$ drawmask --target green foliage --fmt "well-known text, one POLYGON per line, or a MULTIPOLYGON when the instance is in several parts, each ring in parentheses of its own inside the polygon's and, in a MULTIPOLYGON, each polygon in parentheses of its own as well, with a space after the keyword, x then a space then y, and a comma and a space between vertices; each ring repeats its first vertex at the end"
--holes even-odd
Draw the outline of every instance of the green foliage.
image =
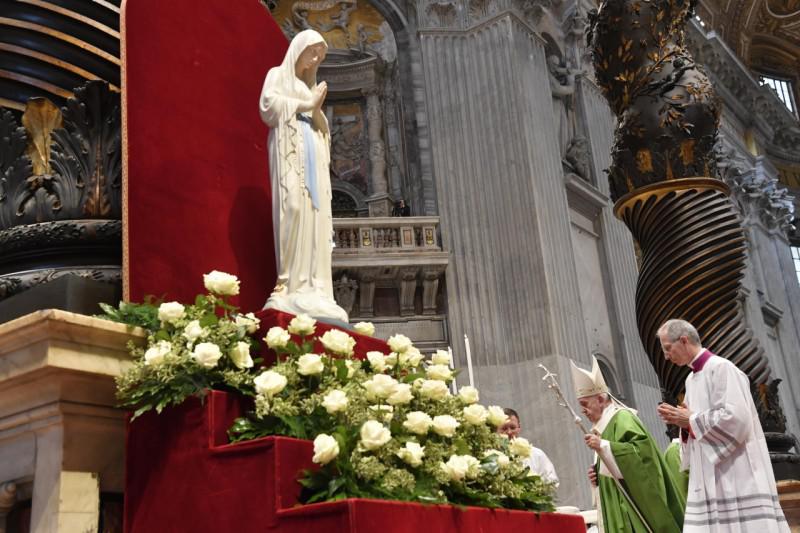
MULTIPOLYGON (((410 347, 404 353, 372 354, 368 361, 355 360, 351 355, 318 354, 318 365, 309 365, 308 354, 313 348, 315 338, 310 334, 285 343, 276 339, 271 347, 280 353, 279 362, 255 379, 255 410, 235 422, 228 432, 232 442, 272 435, 281 435, 315 440, 315 460, 321 468, 305 471, 300 481, 303 488, 301 499, 307 503, 357 497, 543 511, 552 510, 553 487, 528 471, 521 455, 528 444, 512 443, 494 431, 498 422, 468 421, 464 409, 477 400, 461 394, 456 396, 430 386, 436 367, 442 368, 442 363, 424 365, 417 349, 410 347), (451 434, 435 425, 429 431, 413 432, 405 425, 411 412, 425 413, 436 422, 436 417, 450 417, 459 424, 451 434), (380 444, 367 446, 363 428, 371 421, 373 430, 389 432, 380 444), (458 457, 468 457, 472 466, 465 476, 457 473, 458 457), (416 461, 408 457, 407 446, 422 447, 424 457, 416 461), (324 458, 324 448, 332 449, 332 438, 339 452, 324 458), (411 395, 394 394, 408 386, 411 395), (456 470, 445 467, 451 462, 456 470)), ((270 330, 266 339, 288 338, 288 332, 270 330)))
POLYGON ((178 405, 191 396, 203 397, 211 389, 233 390, 248 395, 254 394, 252 381, 256 364, 249 352, 258 344, 250 335, 258 329, 258 320, 251 314, 239 315, 236 308, 225 302, 224 297, 211 293, 197 296, 193 305, 183 306, 175 302, 164 303, 148 296, 143 303, 121 302, 117 308, 102 304, 104 314, 99 317, 146 329, 147 339, 144 346, 128 345, 134 365, 117 379, 117 394, 119 405, 133 411, 132 420, 152 409, 159 413, 168 407, 178 405))

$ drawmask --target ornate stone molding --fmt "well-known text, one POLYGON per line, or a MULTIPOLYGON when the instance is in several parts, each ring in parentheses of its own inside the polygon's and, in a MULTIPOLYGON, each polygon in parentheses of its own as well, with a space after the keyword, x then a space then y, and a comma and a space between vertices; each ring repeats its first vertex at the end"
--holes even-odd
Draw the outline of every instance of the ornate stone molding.
POLYGON ((797 118, 789 112, 768 87, 760 85, 738 58, 714 32, 704 33, 694 24, 687 24, 686 40, 698 63, 702 63, 714 83, 717 92, 742 123, 755 126, 767 142, 767 151, 781 158, 795 162, 800 162, 800 125, 797 118))
POLYGON ((731 189, 733 198, 744 216, 756 217, 767 229, 778 231, 785 235, 794 231, 794 197, 779 182, 776 170, 764 156, 756 157, 755 166, 751 167, 744 158, 737 155, 735 149, 727 147, 721 142, 716 146, 717 170, 719 175, 731 189))
MULTIPOLYGON (((368 218, 334 219, 335 245, 333 257, 334 291, 340 291, 344 302, 352 304, 357 300, 359 308, 351 310, 359 317, 372 317, 379 313, 375 304, 376 289, 393 289, 396 293, 396 316, 436 315, 440 311, 438 307, 441 283, 449 260, 448 253, 442 250, 437 237, 438 217, 372 217, 368 218), (421 308, 417 296, 419 287, 422 289, 421 308), (354 286, 358 292, 358 297, 354 297, 354 286)), ((337 302, 341 302, 337 292, 337 302)))
MULTIPOLYGON (((559 13, 563 2, 559 0, 416 0, 419 26, 421 30, 469 30, 505 13, 511 13, 539 32, 545 32, 562 42, 563 34, 559 13)), ((563 50, 563 44, 558 45, 563 50)))
POLYGON ((15 226, 6 230, 0 230, 0 252, 6 259, 8 254, 40 249, 50 247, 79 245, 91 243, 95 246, 105 243, 119 246, 122 234, 122 223, 118 220, 66 220, 19 226, 15 226))
POLYGON ((121 267, 112 265, 80 268, 67 267, 20 272, 7 275, 0 275, 0 300, 25 291, 35 286, 49 282, 66 275, 71 275, 117 285, 122 284, 121 267))
POLYGON ((354 50, 338 50, 334 49, 329 51, 325 61, 319 68, 317 76, 327 82, 330 95, 339 92, 373 90, 379 83, 378 71, 379 67, 379 58, 371 53, 364 53, 354 50))

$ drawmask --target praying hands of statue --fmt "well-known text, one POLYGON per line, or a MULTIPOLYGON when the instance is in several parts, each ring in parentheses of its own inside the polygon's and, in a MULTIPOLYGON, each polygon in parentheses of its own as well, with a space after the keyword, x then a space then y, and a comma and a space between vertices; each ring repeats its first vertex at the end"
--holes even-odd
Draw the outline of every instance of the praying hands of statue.
POLYGON ((666 403, 662 403, 658 405, 657 411, 659 416, 665 423, 674 425, 688 430, 691 412, 683 403, 679 408, 666 403))
POLYGON ((322 104, 324 103, 327 93, 327 83, 323 81, 316 85, 311 91, 312 95, 311 100, 299 104, 297 108, 298 112, 306 112, 316 110, 321 110, 322 104))

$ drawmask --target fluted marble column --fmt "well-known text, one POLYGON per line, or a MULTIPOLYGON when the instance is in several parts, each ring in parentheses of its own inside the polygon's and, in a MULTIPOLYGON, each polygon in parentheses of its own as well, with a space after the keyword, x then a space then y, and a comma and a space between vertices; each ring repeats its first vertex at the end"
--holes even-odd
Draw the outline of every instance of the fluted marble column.
MULTIPOLYGON (((477 25, 460 30, 429 30, 420 32, 431 146, 444 248, 453 254, 447 273, 448 317, 457 366, 464 367, 463 334, 469 334, 477 383, 483 393, 482 402, 513 406, 524 413, 524 433, 550 454, 562 478, 561 502, 589 505, 585 471, 590 457, 576 431, 541 383, 537 362, 544 362, 562 374, 564 387, 571 387, 567 357, 589 364, 589 351, 581 313, 568 210, 556 137, 552 133, 554 124, 543 42, 513 14, 501 13, 477 25)), ((465 372, 459 377, 459 385, 467 383, 465 372)))
MULTIPOLYGON (((636 263, 633 239, 624 224, 615 217, 610 199, 608 205, 600 212, 604 253, 608 268, 607 273, 612 289, 609 293, 616 334, 615 342, 618 349, 615 358, 617 375, 623 380, 627 403, 638 408, 640 417, 656 438, 665 446, 667 441, 663 425, 657 417, 655 409, 661 397, 658 379, 642 345, 636 325, 635 298, 638 269, 636 263)), ((595 186, 597 190, 608 197, 609 186, 605 171, 611 164, 610 154, 613 143, 615 120, 599 88, 591 81, 584 78, 579 81, 577 89, 579 108, 590 144, 594 163, 595 186)))

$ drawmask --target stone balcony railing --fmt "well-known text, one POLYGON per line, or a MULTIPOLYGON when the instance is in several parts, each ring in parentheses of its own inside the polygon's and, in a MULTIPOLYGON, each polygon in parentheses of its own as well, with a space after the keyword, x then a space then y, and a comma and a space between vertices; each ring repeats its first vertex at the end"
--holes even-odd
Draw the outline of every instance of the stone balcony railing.
POLYGON ((351 315, 358 317, 432 315, 440 314, 438 308, 440 283, 448 262, 448 253, 442 250, 438 235, 439 217, 371 217, 361 218, 334 219, 335 245, 333 259, 336 299, 351 315), (376 305, 376 289, 381 294, 376 305))
POLYGON ((334 255, 352 254, 354 253, 362 255, 376 252, 409 251, 415 249, 419 251, 442 250, 437 238, 438 217, 373 217, 369 218, 344 218, 334 219, 335 246, 334 255))

